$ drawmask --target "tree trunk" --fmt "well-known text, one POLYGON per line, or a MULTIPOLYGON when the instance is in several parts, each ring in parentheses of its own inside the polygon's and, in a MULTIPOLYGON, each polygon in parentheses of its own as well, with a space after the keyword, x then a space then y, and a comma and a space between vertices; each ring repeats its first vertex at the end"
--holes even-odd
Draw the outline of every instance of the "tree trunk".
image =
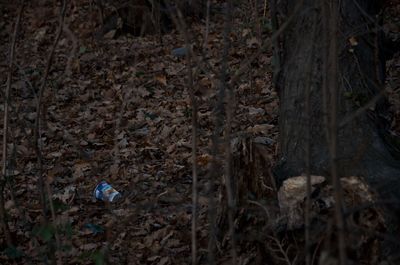
MULTIPOLYGON (((381 7, 379 1, 367 0, 336 1, 339 3, 339 29, 337 33, 339 76, 337 91, 338 103, 337 119, 339 127, 337 131, 337 163, 339 176, 362 176, 380 195, 384 201, 400 201, 400 166, 397 149, 388 131, 390 123, 387 119, 388 105, 383 92, 383 84, 384 62, 379 50, 380 37, 377 18, 381 7)), ((328 103, 331 94, 324 92, 326 62, 328 42, 327 25, 326 20, 330 13, 329 6, 321 7, 325 1, 313 0, 305 0, 297 13, 293 14, 294 7, 301 1, 288 0, 280 2, 279 10, 282 20, 295 16, 291 24, 285 32, 282 40, 281 65, 277 86, 280 98, 280 148, 281 160, 275 170, 278 186, 284 180, 292 176, 300 175, 306 172, 307 143, 309 143, 309 157, 311 174, 328 176, 330 171, 329 132, 328 128, 330 107, 328 103), (309 110, 307 114, 306 101, 307 91, 309 91, 309 110), (328 11, 323 13, 324 8, 328 11)), ((390 204, 390 210, 399 209, 398 203, 390 204)))

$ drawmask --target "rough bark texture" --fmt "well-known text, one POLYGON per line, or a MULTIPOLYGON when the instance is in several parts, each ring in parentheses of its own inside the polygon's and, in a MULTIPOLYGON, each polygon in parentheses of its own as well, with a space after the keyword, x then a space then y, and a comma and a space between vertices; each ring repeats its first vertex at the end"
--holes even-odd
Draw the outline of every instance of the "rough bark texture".
MULTIPOLYGON (((377 16, 380 10, 379 1, 367 0, 352 0, 348 1, 339 1, 340 24, 338 33, 339 55, 338 106, 338 124, 342 123, 358 109, 374 101, 366 110, 343 126, 338 129, 338 176, 362 176, 380 195, 383 200, 400 201, 400 164, 396 157, 398 157, 397 149, 387 131, 388 122, 387 117, 388 104, 382 93, 383 88, 382 71, 383 63, 379 54, 379 33, 377 29, 377 16)), ((278 86, 280 97, 280 141, 281 160, 275 171, 279 185, 288 177, 300 175, 306 171, 305 156, 305 147, 308 140, 310 143, 311 174, 328 176, 330 169, 327 123, 330 106, 324 106, 323 95, 323 77, 327 43, 321 6, 321 0, 305 0, 303 10, 295 15, 294 21, 284 35, 282 47, 282 64, 278 86), (306 86, 310 86, 310 139, 306 139, 307 131, 305 98, 306 86), (316 34, 312 33, 315 25, 316 34)), ((281 18, 292 16, 291 11, 298 1, 289 0, 280 2, 281 18)), ((394 212, 399 208, 398 203, 390 204, 390 210, 394 212)))
MULTIPOLYGON (((236 219, 244 209, 249 210, 252 202, 264 200, 276 197, 276 189, 275 182, 271 173, 264 169, 271 168, 273 159, 272 157, 273 151, 271 146, 265 141, 266 137, 255 137, 248 135, 243 135, 233 139, 231 143, 232 153, 232 177, 231 181, 234 198, 235 212, 236 219)), ((228 213, 226 190, 226 181, 224 178, 221 186, 219 199, 221 203, 218 209, 217 220, 219 228, 222 232, 221 235, 226 237, 228 228, 227 211, 228 213)), ((275 200, 268 200, 269 202, 275 204, 275 200)))
MULTIPOLYGON (((323 28, 317 1, 306 1, 304 11, 297 15, 292 27, 286 32, 283 47, 283 64, 280 83, 280 94, 281 104, 280 115, 281 148, 282 160, 279 167, 280 182, 285 178, 303 173, 305 169, 304 154, 306 139, 305 89, 305 85, 310 85, 311 111, 311 172, 327 175, 329 171, 329 151, 328 146, 326 117, 329 106, 325 109, 323 105, 323 61, 325 48, 323 28), (311 29, 315 22, 311 20, 313 11, 318 13, 317 38, 313 38, 311 29), (310 62, 312 66, 310 74, 306 69, 310 62), (311 83, 305 83, 311 73, 311 83)), ((376 36, 373 22, 364 16, 355 5, 353 1, 341 1, 341 28, 338 34, 340 46, 339 62, 340 68, 339 92, 339 123, 382 93, 383 86, 378 76, 380 62, 377 55, 376 36), (354 37, 359 43, 355 46, 351 46, 350 38, 354 37)), ((341 175, 363 175, 378 187, 392 179, 396 185, 390 189, 400 187, 400 182, 394 174, 400 165, 390 152, 384 136, 387 122, 383 119, 387 111, 386 100, 382 97, 379 101, 358 116, 339 129, 339 146, 338 155, 339 171, 341 175)), ((359 5, 369 14, 370 18, 374 18, 378 10, 366 1, 359 1, 359 5)), ((288 6, 293 5, 298 1, 289 1, 288 6)))
POLYGON ((256 140, 261 137, 242 136, 234 139, 232 142, 233 164, 233 168, 232 172, 234 172, 233 181, 233 192, 235 196, 235 202, 240 205, 247 204, 249 199, 254 200, 260 200, 273 194, 276 190, 275 183, 271 177, 271 174, 265 170, 266 166, 271 168, 272 154, 271 147, 266 144, 263 144, 256 140))

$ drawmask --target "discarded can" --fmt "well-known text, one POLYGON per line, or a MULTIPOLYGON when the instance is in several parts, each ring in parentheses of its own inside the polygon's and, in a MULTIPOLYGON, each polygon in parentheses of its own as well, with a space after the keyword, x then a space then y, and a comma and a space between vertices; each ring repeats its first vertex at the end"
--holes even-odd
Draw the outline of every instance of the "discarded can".
POLYGON ((105 181, 101 181, 96 187, 94 191, 94 197, 96 200, 100 200, 109 202, 113 202, 117 200, 121 197, 121 194, 116 190, 109 184, 105 181))

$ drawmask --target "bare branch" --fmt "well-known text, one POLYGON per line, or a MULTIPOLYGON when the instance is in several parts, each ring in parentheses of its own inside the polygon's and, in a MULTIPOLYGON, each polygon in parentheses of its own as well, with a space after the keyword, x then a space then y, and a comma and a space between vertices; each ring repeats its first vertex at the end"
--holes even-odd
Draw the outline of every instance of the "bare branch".
POLYGON ((21 19, 25 4, 24 0, 21 1, 21 2, 19 11, 16 20, 10 48, 10 54, 9 69, 7 77, 4 106, 4 115, 3 136, 3 140, 2 175, 2 179, 0 185, 0 210, 1 224, 2 228, 8 247, 12 247, 13 243, 7 221, 4 205, 4 189, 7 179, 7 166, 8 152, 7 148, 8 140, 9 112, 10 98, 10 94, 12 79, 13 67, 13 63, 15 55, 15 49, 17 36, 21 19))
POLYGON ((346 265, 346 246, 344 232, 345 225, 342 211, 343 207, 341 185, 337 170, 337 156, 338 128, 337 123, 338 101, 338 81, 339 77, 338 70, 338 40, 337 36, 338 30, 338 15, 339 9, 337 0, 333 0, 330 4, 329 29, 329 40, 328 58, 326 72, 328 88, 330 93, 330 104, 331 108, 329 129, 330 133, 330 153, 331 175, 333 184, 335 203, 335 218, 337 229, 338 238, 339 260, 341 265, 346 265))
POLYGON ((207 4, 206 17, 206 27, 204 36, 203 49, 206 49, 208 45, 209 28, 210 20, 210 0, 207 0, 207 4))
MULTIPOLYGON (((49 200, 51 215, 54 223, 56 220, 54 206, 51 199, 51 192, 50 187, 48 182, 44 180, 43 171, 43 162, 41 141, 40 136, 41 118, 41 114, 43 107, 43 98, 50 70, 54 56, 55 50, 57 46, 63 30, 65 15, 66 14, 67 0, 63 0, 60 12, 59 19, 59 24, 55 38, 47 60, 46 66, 44 74, 41 85, 39 90, 38 97, 36 104, 36 116, 34 132, 35 151, 37 156, 38 170, 38 181, 39 179, 38 188, 40 193, 43 215, 45 222, 47 222, 46 204, 45 193, 46 192, 49 200)), ((55 231, 55 235, 57 247, 57 250, 60 250, 61 244, 57 229, 55 231)), ((57 260, 57 264, 62 264, 61 258, 58 254, 57 260)))
MULTIPOLYGON (((305 249, 306 265, 311 265, 311 215, 311 194, 312 190, 311 183, 311 122, 311 98, 312 74, 313 76, 312 70, 314 66, 314 59, 312 56, 308 58, 306 74, 307 73, 306 79, 304 84, 305 90, 305 105, 306 123, 305 136, 306 140, 305 149, 306 183, 306 194, 305 221, 305 249)), ((312 34, 312 39, 315 39, 317 36, 317 15, 314 10, 312 34)), ((315 49, 315 45, 311 45, 311 54, 314 54, 315 49)))
POLYGON ((233 104, 234 93, 232 87, 227 86, 228 64, 228 58, 230 46, 229 33, 230 35, 232 20, 232 1, 228 1, 227 4, 225 20, 225 27, 223 36, 224 38, 224 43, 221 72, 221 77, 220 82, 221 86, 220 90, 226 90, 227 103, 226 110, 225 139, 224 138, 225 146, 225 163, 224 167, 225 171, 225 182, 227 197, 228 215, 229 231, 231 242, 231 249, 232 263, 233 265, 237 264, 237 259, 236 244, 234 224, 234 218, 235 208, 232 181, 232 174, 231 170, 232 166, 231 134, 232 126, 233 104))
POLYGON ((65 23, 63 27, 63 31, 67 34, 68 38, 72 41, 72 48, 69 54, 66 68, 65 69, 65 73, 68 77, 69 76, 72 74, 72 68, 78 49, 78 40, 76 36, 73 31, 69 28, 69 26, 65 23))
POLYGON ((188 82, 187 83, 189 95, 192 107, 192 138, 191 147, 192 151, 191 155, 192 163, 192 219, 191 234, 192 238, 191 240, 192 262, 193 265, 197 265, 197 230, 198 200, 198 182, 197 163, 198 119, 198 106, 196 98, 194 93, 195 93, 194 81, 192 69, 192 48, 189 39, 189 35, 187 29, 187 27, 180 10, 177 10, 178 18, 173 14, 171 14, 173 20, 184 39, 185 43, 185 47, 187 51, 186 55, 187 71, 188 82))
MULTIPOLYGON (((278 38, 286 29, 297 15, 301 8, 304 1, 305 0, 300 0, 302 1, 298 2, 294 10, 292 15, 281 25, 279 29, 277 29, 269 39, 250 57, 245 61, 243 62, 239 68, 232 77, 229 83, 232 86, 236 84, 240 77, 250 66, 253 61, 260 56, 261 53, 272 44, 274 40, 278 38)), ((309 11, 307 9, 302 11, 303 12, 309 11)))

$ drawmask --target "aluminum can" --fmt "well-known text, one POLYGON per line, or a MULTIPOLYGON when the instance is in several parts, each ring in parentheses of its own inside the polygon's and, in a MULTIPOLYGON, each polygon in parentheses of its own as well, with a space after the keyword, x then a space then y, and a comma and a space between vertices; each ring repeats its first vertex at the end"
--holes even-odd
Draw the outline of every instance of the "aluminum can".
POLYGON ((113 202, 121 198, 121 194, 116 190, 108 183, 105 181, 101 181, 96 187, 94 191, 94 198, 97 200, 99 200, 107 202, 113 202))

